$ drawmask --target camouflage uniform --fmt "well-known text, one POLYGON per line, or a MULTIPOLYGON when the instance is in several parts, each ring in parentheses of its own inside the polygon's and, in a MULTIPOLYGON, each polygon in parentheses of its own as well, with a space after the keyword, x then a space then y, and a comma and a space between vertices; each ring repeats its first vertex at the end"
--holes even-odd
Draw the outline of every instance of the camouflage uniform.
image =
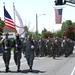
POLYGON ((39 40, 39 44, 40 52, 41 56, 46 56, 47 54, 46 48, 46 44, 45 40, 41 38, 40 42, 39 40))
POLYGON ((47 54, 50 56, 52 56, 51 44, 51 40, 49 38, 47 41, 47 54))
POLYGON ((27 63, 30 68, 29 71, 32 71, 33 62, 34 58, 34 43, 32 39, 30 38, 32 37, 28 37, 27 41, 25 42, 23 46, 24 52, 25 58, 26 56, 27 63))
POLYGON ((59 57, 61 54, 61 42, 59 38, 56 38, 55 43, 56 44, 58 49, 57 50, 57 56, 59 57))
POLYGON ((16 35, 16 39, 13 41, 14 53, 14 60, 17 66, 17 72, 21 71, 20 70, 20 64, 21 54, 22 50, 21 52, 22 48, 21 50, 22 46, 22 43, 19 37, 19 35, 16 35))
POLYGON ((35 40, 33 40, 35 48, 34 50, 35 54, 35 56, 39 56, 39 42, 36 38, 35 40))
POLYGON ((53 59, 55 59, 57 51, 57 46, 53 40, 51 43, 51 47, 53 59))
POLYGON ((69 50, 68 47, 68 43, 70 42, 68 42, 66 37, 64 37, 63 42, 63 50, 66 58, 68 55, 69 50))
POLYGON ((4 34, 6 35, 6 38, 2 41, 3 53, 3 59, 5 64, 6 70, 6 72, 9 72, 9 64, 11 56, 11 42, 8 38, 8 33, 4 34))

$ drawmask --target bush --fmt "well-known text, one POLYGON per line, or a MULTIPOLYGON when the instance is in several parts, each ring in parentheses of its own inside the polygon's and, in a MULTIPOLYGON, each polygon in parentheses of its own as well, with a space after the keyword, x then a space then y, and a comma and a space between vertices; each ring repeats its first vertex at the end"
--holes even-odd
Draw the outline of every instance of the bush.
POLYGON ((73 40, 75 40, 75 26, 70 26, 68 27, 67 27, 63 34, 63 38, 64 36, 68 36, 66 37, 69 38, 73 40))

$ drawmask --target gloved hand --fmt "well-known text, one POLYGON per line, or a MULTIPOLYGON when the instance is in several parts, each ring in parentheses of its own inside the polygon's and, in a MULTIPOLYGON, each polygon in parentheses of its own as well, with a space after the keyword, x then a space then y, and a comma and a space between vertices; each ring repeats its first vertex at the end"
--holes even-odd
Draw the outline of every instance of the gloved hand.
POLYGON ((31 49, 34 49, 34 47, 35 46, 31 45, 31 49))
POLYGON ((7 49, 7 46, 5 46, 5 49, 7 49))
POLYGON ((15 46, 18 47, 17 43, 15 46))

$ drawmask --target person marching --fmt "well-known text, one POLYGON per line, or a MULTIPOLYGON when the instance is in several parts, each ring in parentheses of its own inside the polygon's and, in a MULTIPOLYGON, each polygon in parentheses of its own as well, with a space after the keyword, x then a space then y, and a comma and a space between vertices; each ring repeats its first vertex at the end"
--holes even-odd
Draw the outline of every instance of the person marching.
POLYGON ((21 54, 22 50, 21 52, 22 48, 21 50, 22 44, 22 43, 19 37, 19 34, 16 35, 16 40, 15 38, 12 44, 12 45, 14 48, 14 59, 15 63, 17 66, 17 72, 20 72, 20 64, 21 54))
POLYGON ((5 35, 5 39, 3 39, 2 44, 3 51, 2 49, 3 55, 3 60, 6 68, 5 72, 10 72, 9 68, 9 64, 11 56, 11 42, 8 38, 8 35, 10 34, 6 33, 5 35))
POLYGON ((24 51, 24 55, 27 61, 27 63, 29 67, 29 71, 32 72, 32 69, 34 57, 34 43, 30 35, 27 39, 27 40, 24 44, 24 49, 23 47, 24 51))
POLYGON ((54 40, 52 40, 51 45, 51 47, 53 59, 55 59, 57 51, 57 45, 56 45, 54 40))

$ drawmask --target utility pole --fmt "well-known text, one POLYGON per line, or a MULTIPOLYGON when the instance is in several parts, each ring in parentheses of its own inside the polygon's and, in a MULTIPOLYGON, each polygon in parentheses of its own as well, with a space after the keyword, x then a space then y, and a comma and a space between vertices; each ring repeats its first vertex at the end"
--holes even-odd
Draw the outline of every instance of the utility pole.
POLYGON ((47 15, 45 14, 39 14, 41 15, 36 14, 36 38, 38 38, 38 17, 42 16, 43 15, 47 15))
POLYGON ((38 38, 38 18, 36 13, 36 38, 38 38))

